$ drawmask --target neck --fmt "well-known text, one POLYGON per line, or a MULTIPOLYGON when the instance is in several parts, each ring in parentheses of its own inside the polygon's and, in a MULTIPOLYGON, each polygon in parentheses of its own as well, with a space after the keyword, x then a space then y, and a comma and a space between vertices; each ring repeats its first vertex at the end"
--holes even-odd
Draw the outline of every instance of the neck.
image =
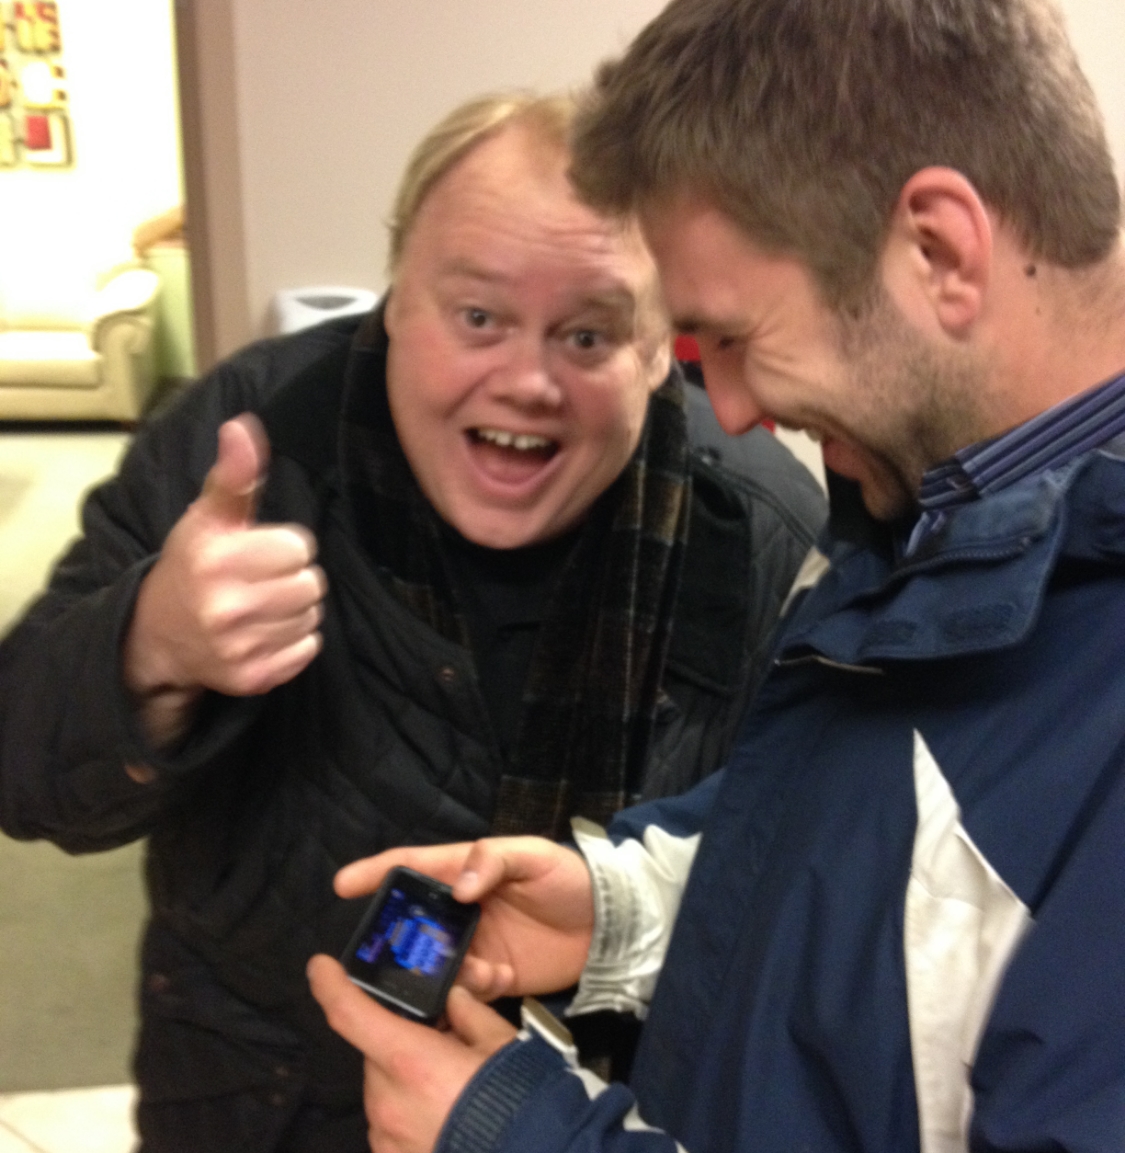
POLYGON ((997 430, 1012 427, 1065 400, 1125 371, 1125 247, 1120 241, 1111 254, 1097 265, 1081 270, 1063 269, 1032 258, 1016 250, 996 263, 994 285, 999 306, 995 311, 993 329, 996 372, 993 376, 997 430))

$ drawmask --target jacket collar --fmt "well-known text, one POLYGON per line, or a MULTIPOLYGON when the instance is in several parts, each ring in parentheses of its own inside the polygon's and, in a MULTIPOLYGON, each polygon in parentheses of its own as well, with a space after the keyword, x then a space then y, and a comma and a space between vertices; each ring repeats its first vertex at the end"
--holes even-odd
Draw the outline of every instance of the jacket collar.
POLYGON ((942 529, 906 560, 896 561, 875 533, 862 544, 838 538, 830 528, 823 542, 831 561, 829 569, 798 607, 781 641, 781 660, 816 654, 844 665, 869 665, 898 660, 932 660, 995 650, 1020 643, 1036 625, 1050 578, 1063 557, 1098 561, 1117 566, 1125 565, 1125 455, 1119 441, 1058 468, 1040 473, 953 511, 942 529))

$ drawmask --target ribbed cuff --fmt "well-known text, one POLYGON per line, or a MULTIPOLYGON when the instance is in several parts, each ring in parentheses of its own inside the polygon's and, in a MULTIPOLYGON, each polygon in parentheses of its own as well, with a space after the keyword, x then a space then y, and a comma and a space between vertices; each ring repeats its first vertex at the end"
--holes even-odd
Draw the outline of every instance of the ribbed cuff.
POLYGON ((516 1040, 499 1050, 481 1067, 462 1093, 449 1115, 436 1144, 434 1153, 490 1153, 497 1148, 512 1119, 540 1085, 567 1070, 563 1056, 538 1036, 527 1040, 516 1040))

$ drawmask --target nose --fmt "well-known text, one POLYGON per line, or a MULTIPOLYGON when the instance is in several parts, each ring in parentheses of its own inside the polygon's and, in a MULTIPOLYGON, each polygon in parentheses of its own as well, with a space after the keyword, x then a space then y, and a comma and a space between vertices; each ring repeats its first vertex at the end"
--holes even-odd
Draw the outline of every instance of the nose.
POLYGON ((496 366, 490 375, 489 383, 491 395, 528 408, 549 408, 558 406, 562 400, 562 390, 552 374, 546 342, 529 337, 508 342, 502 362, 496 366))
POLYGON ((747 431, 762 421, 767 415, 755 402, 741 362, 735 362, 733 358, 704 352, 700 356, 706 392, 719 423, 723 430, 730 435, 738 435, 747 431))

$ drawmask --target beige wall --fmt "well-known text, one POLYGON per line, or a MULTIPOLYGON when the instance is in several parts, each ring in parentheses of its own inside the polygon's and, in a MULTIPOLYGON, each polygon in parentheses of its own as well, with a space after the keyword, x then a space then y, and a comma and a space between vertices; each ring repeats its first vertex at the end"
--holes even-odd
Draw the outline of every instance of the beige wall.
MULTIPOLYGON (((381 290, 385 244, 382 222, 407 153, 422 133, 457 101, 490 87, 557 88, 582 84, 598 60, 619 50, 661 6, 661 0, 337 0, 329 6, 302 0, 178 0, 206 35, 219 31, 229 11, 233 98, 210 99, 206 84, 201 94, 204 141, 213 131, 230 169, 229 142, 237 127, 237 171, 226 173, 226 188, 210 188, 206 208, 208 228, 224 228, 232 237, 226 252, 245 253, 244 298, 236 284, 221 285, 212 306, 217 354, 266 331, 269 302, 278 289, 337 283, 381 290)), ((217 62, 214 50, 200 65, 217 62)))
MULTIPOLYGON (((196 219, 205 219, 210 251, 194 255, 198 273, 209 263, 212 301, 200 319, 203 364, 267 330, 268 306, 275 291, 306 285, 339 284, 381 289, 385 245, 382 222, 406 153, 422 132, 455 102, 484 88, 521 85, 548 88, 581 84, 596 61, 619 50, 662 5, 662 0, 336 0, 331 6, 298 0, 177 0, 177 10, 190 16, 198 43, 200 140, 207 156, 207 189, 195 189, 196 219)), ((1118 56, 1125 39, 1125 4, 1100 0, 1063 0, 1075 41, 1102 101, 1119 164, 1125 156, 1125 75, 1118 56)))
POLYGON ((1104 114, 1110 141, 1117 163, 1119 173, 1125 178, 1125 69, 1122 65, 1122 52, 1125 47, 1125 4, 1120 0, 1061 0, 1071 37, 1083 66, 1094 87, 1104 114))

